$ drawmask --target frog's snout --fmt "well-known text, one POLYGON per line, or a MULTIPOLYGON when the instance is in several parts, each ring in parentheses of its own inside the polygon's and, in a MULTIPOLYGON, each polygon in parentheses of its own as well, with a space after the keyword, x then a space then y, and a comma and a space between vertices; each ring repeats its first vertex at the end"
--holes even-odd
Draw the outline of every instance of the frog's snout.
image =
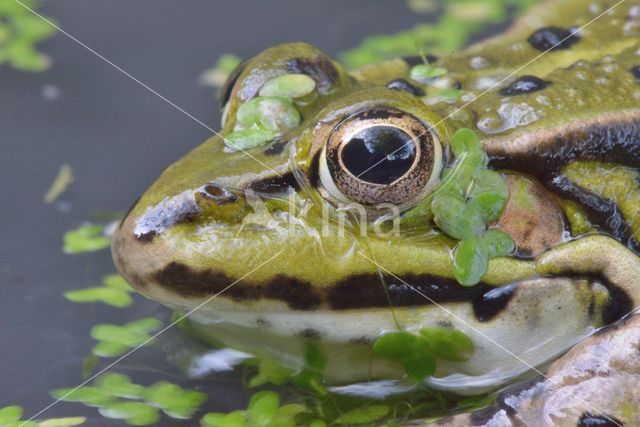
POLYGON ((206 227, 208 223, 215 221, 222 223, 236 222, 244 216, 244 211, 247 205, 245 197, 238 192, 216 183, 209 183, 197 188, 184 191, 174 196, 165 198, 157 204, 140 211, 136 202, 122 220, 114 233, 112 243, 112 253, 115 265, 122 276, 139 291, 144 294, 148 277, 174 259, 177 240, 167 236, 178 226, 193 227, 206 227))

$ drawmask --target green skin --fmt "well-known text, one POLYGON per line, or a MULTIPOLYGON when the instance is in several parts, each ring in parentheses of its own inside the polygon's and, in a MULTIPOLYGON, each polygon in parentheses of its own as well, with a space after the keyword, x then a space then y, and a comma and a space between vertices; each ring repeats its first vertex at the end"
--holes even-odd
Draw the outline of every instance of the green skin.
MULTIPOLYGON (((403 376, 398 364, 372 356, 369 344, 384 332, 400 329, 416 333, 421 327, 455 327, 473 338, 476 354, 465 363, 439 363, 436 375, 427 381, 434 386, 470 394, 486 390, 523 373, 527 367, 486 340, 484 334, 535 366, 552 359, 604 324, 622 316, 640 302, 640 259, 626 244, 640 240, 638 137, 640 122, 640 84, 631 70, 640 63, 639 23, 629 1, 583 29, 576 44, 544 54, 526 41, 533 32, 544 27, 572 28, 586 24, 596 16, 583 0, 545 2, 503 34, 457 53, 439 56, 431 65, 449 70, 435 82, 411 81, 409 60, 399 59, 350 72, 308 44, 297 43, 275 46, 250 59, 231 87, 221 131, 168 168, 131 209, 116 232, 113 242, 114 261, 122 275, 143 295, 184 311, 203 303, 240 278, 244 279, 190 316, 206 326, 217 341, 277 358, 283 353, 298 354, 309 335, 329 352, 358 347, 349 369, 327 366, 326 380, 338 382, 403 376), (320 182, 314 160, 322 155, 330 133, 345 117, 372 107, 392 107, 413 115, 429 126, 445 154, 443 167, 454 163, 448 143, 457 129, 470 128, 477 133, 493 167, 510 181, 508 205, 493 227, 502 228, 514 238, 518 251, 510 256, 492 258, 479 286, 487 288, 514 285, 513 295, 487 318, 478 318, 483 307, 471 298, 434 297, 439 307, 414 292, 412 302, 379 304, 378 294, 387 295, 377 275, 383 271, 387 285, 402 282, 421 289, 422 281, 455 282, 452 250, 458 242, 439 231, 424 203, 425 194, 402 206, 401 235, 387 238, 340 233, 334 228, 319 236, 322 209, 334 212, 340 201, 320 182), (317 82, 314 94, 295 103, 303 121, 280 137, 285 146, 281 152, 267 144, 243 152, 227 150, 222 137, 233 132, 239 106, 255 96, 267 79, 290 72, 309 75, 317 82), (258 202, 244 191, 272 180, 282 192, 293 171, 299 183, 294 191, 296 203, 310 205, 310 210, 292 212, 306 227, 290 228, 280 220, 290 205, 281 193, 258 202), (579 194, 595 195, 616 209, 625 227, 621 234, 609 228, 579 194), (552 83, 535 92, 506 96, 500 91, 526 74, 552 83), (226 189, 236 197, 217 201, 201 193, 210 182, 226 189), (385 87, 394 79, 405 79, 425 93, 424 97, 385 87), (463 94, 455 100, 443 98, 438 93, 458 82, 463 94), (554 179, 574 184, 568 191, 554 185, 554 179), (272 338, 249 346, 255 336, 272 338), (485 93, 486 85, 505 80, 485 93), (462 380, 451 380, 449 374, 462 374, 462 380), (624 305, 615 295, 624 294, 624 305)), ((616 2, 602 0, 602 11, 616 2)), ((367 207, 367 214, 381 214, 374 207, 367 207)))

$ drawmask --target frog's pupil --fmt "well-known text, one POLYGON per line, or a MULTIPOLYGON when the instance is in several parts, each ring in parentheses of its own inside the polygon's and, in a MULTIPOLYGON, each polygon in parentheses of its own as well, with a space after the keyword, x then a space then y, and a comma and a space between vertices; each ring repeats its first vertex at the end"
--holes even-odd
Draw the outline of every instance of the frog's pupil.
POLYGON ((342 162, 350 173, 364 181, 377 184, 389 184, 403 175, 410 169, 414 162, 416 154, 416 148, 415 143, 409 135, 396 127, 388 126, 372 126, 358 132, 347 142, 342 151, 342 162))

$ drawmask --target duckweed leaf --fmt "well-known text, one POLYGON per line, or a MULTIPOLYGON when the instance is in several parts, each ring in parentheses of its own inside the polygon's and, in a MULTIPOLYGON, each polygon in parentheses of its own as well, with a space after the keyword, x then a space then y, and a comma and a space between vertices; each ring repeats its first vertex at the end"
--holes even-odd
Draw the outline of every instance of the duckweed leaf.
POLYGON ((127 349, 152 342, 150 333, 161 326, 161 322, 157 319, 149 317, 129 323, 122 326, 109 324, 100 324, 93 327, 91 331, 91 336, 100 342, 92 349, 93 354, 103 357, 111 357, 120 355, 125 353, 127 349))
POLYGON ((206 70, 200 75, 199 80, 201 84, 216 87, 222 87, 230 74, 242 61, 242 59, 235 55, 231 54, 223 54, 218 59, 215 66, 210 69, 206 70))
POLYGON ((236 116, 238 125, 242 128, 249 128, 254 126, 274 132, 277 134, 281 134, 287 130, 297 127, 300 122, 300 114, 288 98, 272 96, 259 96, 241 104, 237 111, 236 116))
POLYGON ((116 274, 112 274, 104 277, 102 281, 104 285, 111 288, 124 290, 129 291, 133 291, 130 285, 120 275, 116 274))
POLYGON ((450 100, 455 100, 459 98, 463 93, 463 91, 459 89, 452 88, 448 88, 442 90, 438 92, 438 96, 449 99, 450 100))
POLYGON ((454 329, 440 328, 421 328, 420 333, 420 338, 434 355, 439 358, 444 360, 456 362, 462 362, 471 358, 474 352, 474 345, 470 338, 462 332, 454 329))
POLYGON ((149 425, 156 422, 161 418, 158 409, 141 402, 119 402, 104 408, 99 409, 100 414, 107 418, 116 419, 123 419, 130 425, 149 425))
POLYGON ((168 415, 175 418, 189 419, 199 408, 206 400, 207 396, 203 393, 191 390, 187 392, 179 386, 168 382, 161 381, 147 388, 142 395, 145 400, 151 404, 162 409, 168 415))
POLYGON ((402 364, 408 376, 413 379, 418 381, 432 374, 435 370, 435 361, 431 354, 427 353, 427 348, 420 342, 417 336, 407 332, 391 332, 383 335, 374 342, 373 351, 379 355, 402 364))
POLYGON ((254 376, 253 376, 249 382, 249 387, 257 387, 269 383, 276 385, 281 385, 289 380, 293 373, 290 369, 285 368, 276 363, 264 358, 260 358, 258 366, 258 373, 254 376))
POLYGON ((141 397, 145 389, 143 386, 132 383, 129 377, 122 374, 112 373, 108 373, 102 375, 95 380, 95 385, 110 395, 125 398, 132 398, 132 399, 141 397))
POLYGON ((410 72, 410 76, 413 80, 420 81, 430 80, 431 79, 442 76, 447 73, 447 69, 440 67, 436 67, 426 64, 419 64, 411 68, 410 72))
POLYGON ((436 196, 432 202, 432 208, 436 225, 448 235, 456 239, 460 240, 478 235, 486 229, 486 225, 481 213, 475 206, 466 204, 462 199, 450 194, 444 194, 436 196))
POLYGON ((84 404, 84 405, 96 407, 103 407, 114 403, 115 399, 106 391, 98 387, 88 386, 83 386, 76 389, 72 388, 64 388, 53 390, 50 394, 55 398, 70 402, 79 402, 84 404))
POLYGON ((272 131, 263 129, 246 129, 244 130, 235 131, 225 136, 225 144, 231 151, 247 150, 267 143, 275 139, 276 133, 272 131))
POLYGON ((84 424, 86 421, 86 417, 67 417, 65 418, 55 418, 42 421, 38 423, 38 427, 70 427, 84 424))
POLYGON ((464 286, 472 286, 478 283, 487 270, 489 257, 488 247, 477 237, 470 237, 459 242, 454 251, 454 271, 457 281, 464 286))
POLYGON ((354 409, 342 415, 335 420, 335 423, 341 425, 359 425, 371 423, 379 420, 389 414, 390 408, 385 405, 373 405, 354 409))
POLYGON ((23 413, 23 407, 16 405, 11 405, 13 406, 8 406, 0 409, 0 425, 10 422, 19 420, 23 413))
POLYGON ((452 138, 451 142, 451 146, 456 157, 457 158, 461 157, 465 152, 473 153, 481 151, 481 147, 479 138, 476 133, 472 130, 467 128, 462 128, 457 130, 452 138))
POLYGON ((121 308, 129 306, 133 301, 128 292, 120 289, 105 287, 91 287, 93 288, 88 288, 65 292, 64 294, 65 298, 73 302, 78 302, 82 303, 87 302, 101 302, 116 307, 121 308))
POLYGON ((200 425, 203 427, 244 427, 246 424, 246 420, 247 416, 245 411, 234 411, 228 414, 216 413, 209 413, 204 416, 201 420, 200 425))
POLYGON ((316 88, 316 83, 310 76, 303 74, 286 74, 274 77, 266 81, 259 93, 260 96, 272 96, 290 98, 298 98, 303 97, 311 93, 316 88))
POLYGON ((86 224, 76 229, 66 232, 63 239, 64 243, 63 251, 68 254, 73 254, 96 251, 110 247, 111 240, 102 234, 104 227, 103 225, 95 224, 86 224))
POLYGON ((512 237, 503 231, 498 229, 491 229, 486 232, 484 237, 485 245, 487 246, 488 252, 490 257, 497 257, 509 255, 514 252, 516 246, 512 237))
POLYGON ((280 398, 277 393, 270 391, 263 391, 254 395, 250 400, 248 407, 248 419, 249 423, 258 426, 268 426, 274 418, 279 407, 280 402, 280 398))

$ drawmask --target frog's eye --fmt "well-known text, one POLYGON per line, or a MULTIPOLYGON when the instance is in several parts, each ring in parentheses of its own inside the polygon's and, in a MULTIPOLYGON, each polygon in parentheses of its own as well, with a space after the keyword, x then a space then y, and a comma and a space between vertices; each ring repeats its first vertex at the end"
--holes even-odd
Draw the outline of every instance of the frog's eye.
POLYGON ((402 206, 412 204, 432 189, 439 177, 442 167, 442 148, 437 135, 423 122, 411 114, 394 108, 384 107, 376 107, 356 113, 340 122, 331 133, 319 159, 319 177, 322 185, 329 195, 342 203, 355 202, 371 206, 383 203, 391 203, 402 206))

